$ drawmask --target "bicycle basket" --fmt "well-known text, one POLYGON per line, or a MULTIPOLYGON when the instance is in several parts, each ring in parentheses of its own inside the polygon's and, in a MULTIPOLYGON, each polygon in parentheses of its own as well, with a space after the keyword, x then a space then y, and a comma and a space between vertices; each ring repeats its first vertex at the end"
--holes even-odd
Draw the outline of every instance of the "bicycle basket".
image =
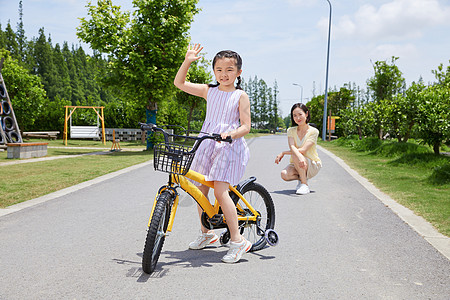
POLYGON ((189 170, 191 164, 194 157, 195 153, 189 153, 192 147, 177 144, 169 143, 162 143, 155 146, 154 151, 154 166, 155 170, 178 175, 185 175, 189 170))

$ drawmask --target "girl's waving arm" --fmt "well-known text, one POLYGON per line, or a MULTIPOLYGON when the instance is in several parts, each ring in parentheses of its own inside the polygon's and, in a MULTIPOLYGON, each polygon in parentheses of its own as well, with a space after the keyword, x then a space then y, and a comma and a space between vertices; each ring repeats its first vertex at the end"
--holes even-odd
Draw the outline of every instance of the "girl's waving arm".
POLYGON ((185 59, 183 63, 179 69, 177 73, 174 81, 174 85, 185 92, 206 99, 208 89, 208 85, 204 84, 199 84, 193 83, 186 81, 186 77, 191 63, 201 58, 198 55, 203 48, 200 44, 196 44, 191 48, 190 44, 186 53, 185 59))

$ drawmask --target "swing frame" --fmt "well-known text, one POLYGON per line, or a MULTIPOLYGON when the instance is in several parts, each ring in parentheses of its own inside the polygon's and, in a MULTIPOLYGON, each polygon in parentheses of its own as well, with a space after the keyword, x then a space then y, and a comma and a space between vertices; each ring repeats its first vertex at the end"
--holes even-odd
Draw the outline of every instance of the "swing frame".
POLYGON ((67 147, 67 139, 68 127, 67 125, 68 121, 77 108, 89 109, 93 109, 101 121, 102 129, 102 141, 105 146, 106 144, 105 128, 104 123, 104 114, 103 110, 104 108, 103 106, 97 107, 99 106, 65 106, 65 114, 64 133, 63 135, 64 143, 67 147), (69 108, 73 108, 74 109, 69 112, 69 108))

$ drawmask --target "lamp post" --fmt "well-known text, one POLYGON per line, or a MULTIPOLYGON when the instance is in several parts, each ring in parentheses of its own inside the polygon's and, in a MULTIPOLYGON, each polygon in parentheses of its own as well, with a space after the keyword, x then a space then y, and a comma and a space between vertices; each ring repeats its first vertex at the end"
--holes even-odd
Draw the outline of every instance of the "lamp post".
POLYGON ((303 97, 303 88, 300 84, 294 83, 293 84, 293 85, 298 86, 302 87, 301 88, 301 102, 300 103, 304 102, 302 101, 303 97))
POLYGON ((330 44, 331 24, 332 8, 331 1, 327 0, 330 9, 329 14, 329 18, 328 39, 327 55, 326 74, 325 89, 324 108, 323 117, 322 140, 324 141, 326 140, 327 112, 327 104, 328 84, 328 79, 329 59, 330 44))

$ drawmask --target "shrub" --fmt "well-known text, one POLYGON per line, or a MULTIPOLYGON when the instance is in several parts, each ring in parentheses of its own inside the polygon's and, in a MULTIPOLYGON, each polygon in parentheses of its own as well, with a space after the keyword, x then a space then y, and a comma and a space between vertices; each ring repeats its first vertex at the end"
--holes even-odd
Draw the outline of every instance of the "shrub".
POLYGON ((407 142, 408 143, 400 142, 390 141, 384 143, 377 148, 373 150, 373 154, 374 154, 386 157, 394 157, 402 155, 411 154, 416 154, 414 155, 425 153, 432 153, 430 149, 425 146, 413 143, 407 142))
POLYGON ((440 185, 449 184, 450 182, 450 163, 449 163, 442 166, 439 166, 434 168, 432 173, 429 178, 429 182, 436 185, 440 185))

